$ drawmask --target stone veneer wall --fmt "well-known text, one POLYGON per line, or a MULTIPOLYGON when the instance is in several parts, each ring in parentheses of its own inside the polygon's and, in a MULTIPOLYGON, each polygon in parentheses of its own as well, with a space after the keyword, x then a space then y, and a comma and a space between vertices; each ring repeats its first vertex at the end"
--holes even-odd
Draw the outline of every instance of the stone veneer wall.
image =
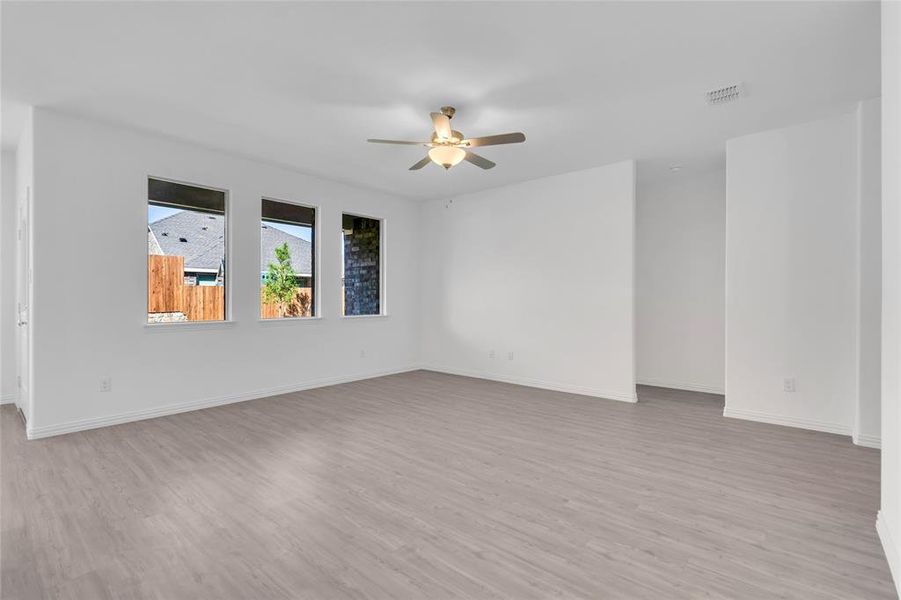
POLYGON ((344 242, 345 264, 344 277, 345 315, 369 315, 380 314, 380 220, 345 215, 344 242))

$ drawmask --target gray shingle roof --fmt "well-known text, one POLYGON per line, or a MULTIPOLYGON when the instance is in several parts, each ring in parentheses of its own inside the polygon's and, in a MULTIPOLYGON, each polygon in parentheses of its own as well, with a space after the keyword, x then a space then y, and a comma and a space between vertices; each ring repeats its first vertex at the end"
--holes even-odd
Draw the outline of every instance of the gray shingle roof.
MULTIPOLYGON (((224 233, 224 216, 184 210, 150 224, 148 234, 151 254, 158 246, 160 254, 185 256, 185 270, 199 269, 218 270, 222 256, 224 233), (155 246, 151 240, 155 240, 155 246)), ((298 275, 311 275, 312 250, 310 242, 263 223, 261 223, 261 249, 260 272, 267 271, 269 262, 276 262, 274 248, 287 242, 290 250, 292 267, 298 275)))
POLYGON ((310 242, 263 223, 261 223, 261 272, 267 271, 270 262, 276 263, 275 248, 287 242, 289 247, 292 266, 296 274, 308 276, 312 274, 311 266, 312 256, 312 246, 310 242))

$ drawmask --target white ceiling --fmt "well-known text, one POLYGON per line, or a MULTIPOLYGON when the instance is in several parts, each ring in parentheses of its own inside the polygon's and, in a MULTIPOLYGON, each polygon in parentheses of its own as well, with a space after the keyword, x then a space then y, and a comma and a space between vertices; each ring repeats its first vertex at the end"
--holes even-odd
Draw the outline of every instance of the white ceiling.
POLYGON ((416 198, 442 197, 637 157, 643 176, 670 176, 669 165, 684 165, 683 173, 723 164, 725 139, 849 109, 855 100, 879 96, 879 6, 877 2, 447 3, 2 3, 2 144, 15 145, 24 105, 44 106, 150 130, 333 179, 416 198), (428 113, 447 103, 458 107, 454 128, 474 136, 521 130, 527 134, 526 144, 481 149, 481 154, 499 164, 488 172, 465 163, 446 173, 434 164, 414 173, 406 169, 424 155, 422 147, 366 145, 366 137, 425 139, 431 130, 428 113), (705 90, 744 81, 749 95, 735 104, 707 107, 705 90))

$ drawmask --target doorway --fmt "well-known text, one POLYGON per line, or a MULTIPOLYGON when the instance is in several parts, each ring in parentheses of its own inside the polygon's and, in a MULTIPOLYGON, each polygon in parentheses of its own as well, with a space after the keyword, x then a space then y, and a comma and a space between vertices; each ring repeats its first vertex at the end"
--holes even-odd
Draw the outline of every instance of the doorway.
POLYGON ((16 301, 17 323, 16 337, 17 371, 17 406, 27 424, 30 419, 31 410, 30 333, 31 329, 30 320, 32 272, 31 259, 31 186, 26 186, 24 194, 20 196, 17 208, 16 285, 16 301))

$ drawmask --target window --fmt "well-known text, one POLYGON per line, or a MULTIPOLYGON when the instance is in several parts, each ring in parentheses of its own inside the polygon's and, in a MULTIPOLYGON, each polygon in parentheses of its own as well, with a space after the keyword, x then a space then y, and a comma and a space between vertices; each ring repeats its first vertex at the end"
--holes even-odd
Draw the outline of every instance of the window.
POLYGON ((262 199, 261 224, 260 282, 261 318, 266 319, 310 317, 316 315, 315 296, 315 239, 315 208, 279 201, 262 199))
POLYGON ((342 218, 342 255, 343 315, 350 316, 377 315, 382 314, 381 283, 381 221, 377 219, 345 214, 342 218))
POLYGON ((189 321, 223 321, 226 315, 226 193, 222 191, 151 178, 148 182, 148 323, 161 323, 189 321))

